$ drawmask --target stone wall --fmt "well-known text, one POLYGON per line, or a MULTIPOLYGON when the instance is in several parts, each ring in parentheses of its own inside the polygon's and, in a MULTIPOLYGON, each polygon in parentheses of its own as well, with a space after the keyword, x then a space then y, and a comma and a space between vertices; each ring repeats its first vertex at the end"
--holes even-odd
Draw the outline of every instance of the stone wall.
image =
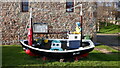
MULTIPOLYGON (((48 23, 51 32, 53 31, 55 32, 60 31, 58 32, 65 31, 74 31, 75 23, 76 22, 80 21, 79 8, 75 8, 75 11, 70 13, 67 13, 66 10, 66 6, 65 2, 59 3, 61 2, 37 2, 33 2, 29 4, 30 7, 34 7, 33 10, 33 11, 37 11, 38 9, 36 8, 46 9, 50 11, 40 11, 33 13, 33 22, 36 23, 48 23)), ((26 30, 27 25, 29 22, 29 12, 21 12, 21 4, 16 2, 8 2, 6 3, 2 3, 1 17, 2 19, 0 20, 2 24, 2 44, 4 45, 15 44, 19 44, 19 40, 22 39, 27 39, 27 28, 26 30)), ((83 34, 89 34, 94 37, 95 37, 96 28, 95 23, 95 19, 92 11, 87 11, 90 9, 90 5, 93 9, 95 7, 94 3, 82 3, 83 5, 83 34)), ((51 38, 65 38, 66 34, 49 34, 48 37, 51 38)), ((80 3, 75 3, 75 5, 79 4, 80 3)), ((36 35, 34 36, 38 36, 40 35, 36 35)))
MULTIPOLYGON (((2 25, 1 20, 0 23, 0 45, 2 45, 2 25)), ((1 11, 2 7, 2 3, 0 2, 0 20, 3 18, 1 16, 2 12, 1 11)))
POLYGON ((20 42, 17 40, 23 39, 27 38, 25 37, 27 36, 23 35, 27 22, 28 24, 28 20, 29 16, 28 13, 23 13, 20 11, 21 7, 20 3, 15 2, 17 3, 11 2, 12 3, 9 2, 7 3, 2 3, 2 15, 1 13, 2 19, 1 18, 2 26, 2 44, 8 44, 6 45, 12 44, 16 44, 20 42))

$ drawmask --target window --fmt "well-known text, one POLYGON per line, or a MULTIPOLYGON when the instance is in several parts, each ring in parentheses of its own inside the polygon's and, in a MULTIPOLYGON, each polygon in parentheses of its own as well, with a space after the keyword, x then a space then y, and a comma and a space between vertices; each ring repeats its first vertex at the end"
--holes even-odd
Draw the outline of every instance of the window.
POLYGON ((118 4, 118 7, 120 7, 120 1, 116 4, 118 4))
POLYGON ((74 12, 74 7, 73 9, 74 5, 74 0, 72 1, 67 0, 66 3, 66 12, 74 12))
POLYGON ((21 8, 22 12, 28 12, 29 8, 29 4, 28 0, 24 0, 26 1, 21 2, 21 8))

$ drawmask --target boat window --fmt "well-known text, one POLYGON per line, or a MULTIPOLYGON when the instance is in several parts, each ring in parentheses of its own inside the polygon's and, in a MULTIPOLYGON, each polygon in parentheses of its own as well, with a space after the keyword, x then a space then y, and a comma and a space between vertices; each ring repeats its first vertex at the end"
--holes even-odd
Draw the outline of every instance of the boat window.
POLYGON ((29 4, 28 0, 23 0, 21 3, 21 11, 24 12, 28 12, 29 10, 29 4))
POLYGON ((72 0, 66 0, 66 12, 74 12, 74 7, 73 9, 74 5, 74 0, 70 1, 72 0))
POLYGON ((59 44, 55 45, 58 46, 59 46, 59 44))
POLYGON ((55 46, 55 44, 52 45, 55 46))
POLYGON ((77 36, 75 36, 75 39, 77 39, 77 36))

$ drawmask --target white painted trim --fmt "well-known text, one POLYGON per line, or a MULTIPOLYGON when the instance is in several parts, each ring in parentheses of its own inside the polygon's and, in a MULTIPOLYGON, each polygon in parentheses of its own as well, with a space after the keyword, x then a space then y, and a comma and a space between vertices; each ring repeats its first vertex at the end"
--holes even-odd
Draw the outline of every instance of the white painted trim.
MULTIPOLYGON (((95 47, 93 42, 90 40, 81 40, 84 42, 89 42, 90 44, 90 46, 88 47, 83 47, 85 48, 81 47, 79 48, 74 50, 70 50, 60 51, 55 51, 42 49, 36 48, 33 47, 25 44, 24 41, 20 41, 23 45, 29 48, 39 51, 46 52, 59 53, 66 53, 71 52, 80 51, 88 49, 93 48, 95 47)), ((67 40, 65 39, 58 39, 61 40, 67 40)))

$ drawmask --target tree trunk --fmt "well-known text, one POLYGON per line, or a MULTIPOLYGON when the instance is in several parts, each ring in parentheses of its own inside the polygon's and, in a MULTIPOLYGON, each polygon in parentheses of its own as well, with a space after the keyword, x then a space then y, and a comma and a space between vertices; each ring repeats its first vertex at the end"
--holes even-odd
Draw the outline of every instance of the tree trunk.
POLYGON ((101 31, 100 30, 100 23, 98 21, 97 26, 97 32, 101 31))
POLYGON ((117 20, 116 22, 117 18, 117 15, 115 18, 115 24, 117 24, 117 20))

